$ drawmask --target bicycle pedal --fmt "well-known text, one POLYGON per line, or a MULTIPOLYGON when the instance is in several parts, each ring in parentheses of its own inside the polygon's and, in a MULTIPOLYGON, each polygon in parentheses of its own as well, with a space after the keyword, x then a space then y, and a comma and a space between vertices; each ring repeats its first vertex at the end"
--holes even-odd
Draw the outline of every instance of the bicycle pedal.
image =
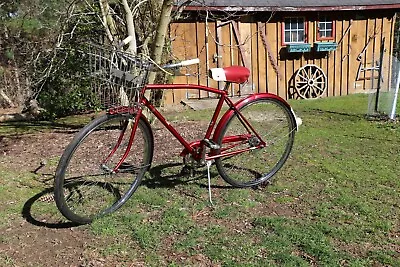
POLYGON ((207 139, 205 139, 203 140, 206 146, 212 149, 220 149, 220 146, 216 143, 214 141, 207 139))

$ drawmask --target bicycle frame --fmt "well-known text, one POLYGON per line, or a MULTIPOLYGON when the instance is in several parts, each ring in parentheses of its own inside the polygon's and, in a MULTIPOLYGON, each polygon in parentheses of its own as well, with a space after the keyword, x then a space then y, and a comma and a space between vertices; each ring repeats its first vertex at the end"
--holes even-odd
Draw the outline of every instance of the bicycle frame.
MULTIPOLYGON (((234 105, 230 99, 229 99, 225 90, 219 90, 214 88, 198 85, 174 84, 163 85, 153 84, 145 86, 144 90, 156 90, 173 89, 177 90, 194 89, 201 90, 216 94, 220 97, 210 122, 203 139, 210 139, 212 133, 216 124, 218 117, 225 102, 231 107, 234 107, 234 105)), ((165 118, 147 99, 143 97, 141 103, 148 108, 155 116, 173 135, 182 145, 184 149, 181 154, 181 156, 185 156, 187 154, 191 154, 195 160, 200 160, 204 150, 205 146, 204 142, 198 141, 188 143, 165 118)))
MULTIPOLYGON (((264 98, 266 97, 278 99, 288 106, 287 102, 278 96, 272 94, 266 93, 253 94, 235 103, 229 98, 227 90, 221 90, 214 88, 200 85, 186 84, 148 84, 142 90, 140 94, 140 107, 121 107, 109 111, 110 114, 121 112, 128 112, 135 113, 137 118, 142 117, 142 110, 141 106, 147 107, 154 115, 183 146, 184 148, 180 155, 185 156, 189 154, 197 161, 205 160, 206 161, 213 160, 222 157, 230 156, 242 153, 254 149, 260 148, 267 145, 239 110, 244 105, 259 98, 264 98), (192 89, 205 91, 216 94, 220 97, 204 137, 202 140, 196 141, 190 143, 185 140, 182 136, 150 102, 144 95, 145 91, 150 90, 164 90, 166 89, 183 90, 188 89, 192 89), (213 150, 207 155, 205 154, 206 146, 205 139, 215 141, 222 131, 222 127, 233 114, 237 113, 239 118, 243 125, 247 129, 248 134, 237 136, 231 136, 224 138, 221 143, 247 141, 253 133, 261 141, 258 146, 225 153, 222 149, 213 150), (216 126, 219 114, 225 102, 229 108, 221 118, 216 126), (212 133, 213 137, 211 138, 212 133)), ((130 151, 139 120, 135 120, 131 133, 127 149, 119 162, 115 167, 113 171, 117 171, 128 155, 130 151)), ((109 159, 121 144, 119 140, 116 146, 110 154, 109 159)), ((225 88, 229 87, 231 83, 227 83, 225 88)), ((120 134, 125 135, 124 132, 120 134)))
MULTIPOLYGON (((234 187, 252 187, 264 184, 281 168, 289 156, 293 145, 295 133, 302 119, 297 118, 287 102, 278 96, 267 93, 252 94, 236 102, 227 94, 231 84, 241 84, 247 81, 251 74, 249 69, 243 66, 230 66, 222 68, 212 68, 208 70, 208 76, 215 81, 225 82, 224 90, 196 84, 145 84, 150 72, 156 72, 160 69, 177 69, 199 63, 199 59, 185 60, 180 62, 159 66, 149 58, 124 53, 122 46, 115 48, 88 44, 82 51, 89 60, 89 76, 95 80, 94 87, 98 93, 105 93, 98 98, 105 107, 115 106, 101 114, 78 132, 64 151, 57 166, 54 179, 54 197, 57 207, 65 217, 75 223, 85 224, 118 209, 135 193, 153 161, 155 140, 153 130, 143 111, 146 107, 175 138, 184 147, 180 154, 183 158, 183 172, 190 171, 191 178, 197 176, 196 169, 206 167, 208 180, 209 200, 211 204, 211 167, 213 163, 221 178, 234 187), (188 142, 185 135, 177 130, 145 96, 146 91, 167 90, 191 90, 210 93, 217 96, 217 103, 206 127, 202 127, 200 140, 188 142)), ((156 154, 155 161, 159 159, 156 154)))

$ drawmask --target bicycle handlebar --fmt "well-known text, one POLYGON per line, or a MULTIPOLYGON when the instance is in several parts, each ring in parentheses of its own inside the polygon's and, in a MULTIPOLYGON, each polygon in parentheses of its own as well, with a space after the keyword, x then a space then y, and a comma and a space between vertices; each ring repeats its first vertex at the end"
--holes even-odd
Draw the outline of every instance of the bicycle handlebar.
POLYGON ((167 64, 162 66, 162 68, 166 69, 177 68, 181 67, 186 66, 197 64, 201 63, 200 62, 199 58, 194 58, 196 59, 192 59, 183 61, 176 63, 167 64))
POLYGON ((126 37, 124 40, 123 40, 118 43, 117 47, 120 48, 121 48, 125 45, 129 43, 133 40, 133 37, 131 36, 126 37))
MULTIPOLYGON (((199 58, 195 58, 195 59, 186 60, 176 63, 167 64, 162 66, 160 67, 164 69, 169 69, 182 67, 197 64, 201 63, 200 62, 199 58)), ((118 48, 122 48, 125 45, 130 43, 133 39, 133 37, 131 36, 127 36, 126 38, 119 42, 117 46, 118 48)))

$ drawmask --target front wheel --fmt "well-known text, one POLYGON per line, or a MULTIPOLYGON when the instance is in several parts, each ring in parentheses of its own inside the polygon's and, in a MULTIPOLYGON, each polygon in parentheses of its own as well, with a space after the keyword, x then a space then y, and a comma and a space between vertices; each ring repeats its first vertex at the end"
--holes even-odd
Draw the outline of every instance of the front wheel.
POLYGON ((143 176, 149 167, 152 159, 153 147, 153 137, 148 124, 143 118, 140 119, 132 143, 131 150, 118 169, 116 167, 121 161, 129 143, 133 126, 135 122, 135 117, 127 114, 120 114, 112 115, 106 114, 94 120, 81 130, 71 142, 64 152, 57 167, 54 186, 55 190, 55 199, 58 209, 67 219, 80 224, 90 223, 94 219, 114 211, 125 203, 138 187, 143 176))
POLYGON ((283 166, 289 155, 293 144, 296 126, 295 119, 289 107, 277 99, 271 98, 262 98, 250 102, 239 109, 240 112, 253 128, 261 139, 258 138, 256 134, 243 125, 243 121, 237 113, 232 113, 232 115, 222 127, 223 130, 217 139, 217 141, 220 146, 219 153, 229 155, 216 159, 216 166, 220 174, 224 180, 233 186, 238 187, 248 187, 257 185, 268 180, 283 166), (247 151, 245 152, 234 153, 238 151, 247 151))

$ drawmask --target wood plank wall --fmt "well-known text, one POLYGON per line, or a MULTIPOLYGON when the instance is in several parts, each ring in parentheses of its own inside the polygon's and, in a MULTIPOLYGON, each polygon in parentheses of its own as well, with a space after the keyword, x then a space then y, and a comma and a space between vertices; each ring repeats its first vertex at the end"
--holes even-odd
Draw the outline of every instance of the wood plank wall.
MULTIPOLYGON (((354 11, 350 12, 342 11, 326 13, 319 12, 289 13, 277 13, 268 21, 264 20, 270 16, 270 12, 260 18, 252 16, 244 17, 239 21, 229 22, 221 20, 210 21, 198 20, 185 21, 173 23, 170 28, 170 37, 172 41, 172 57, 181 60, 199 57, 201 62, 199 66, 192 66, 184 72, 200 75, 198 76, 178 76, 173 79, 173 83, 192 83, 222 88, 223 84, 215 82, 207 77, 207 70, 211 68, 235 65, 249 66, 252 74, 249 83, 244 86, 234 86, 231 92, 232 96, 245 94, 251 91, 258 92, 267 92, 277 94, 285 99, 298 97, 295 92, 293 79, 298 69, 307 64, 314 64, 322 68, 327 78, 328 85, 323 97, 346 95, 355 93, 366 92, 377 85, 377 79, 371 79, 371 72, 363 72, 357 81, 357 72, 361 63, 365 67, 370 67, 374 61, 378 61, 383 38, 385 48, 383 66, 383 81, 382 88, 386 89, 390 86, 391 64, 391 56, 393 51, 395 16, 394 11, 354 11), (282 45, 282 22, 285 17, 295 16, 305 16, 308 24, 308 41, 312 46, 316 39, 316 29, 319 16, 327 15, 334 20, 335 28, 335 40, 339 45, 335 51, 328 52, 288 53, 282 45), (365 53, 360 54, 365 49, 365 53)), ((198 99, 213 96, 197 90, 168 90, 165 94, 165 105, 180 103, 183 99, 198 99)))

